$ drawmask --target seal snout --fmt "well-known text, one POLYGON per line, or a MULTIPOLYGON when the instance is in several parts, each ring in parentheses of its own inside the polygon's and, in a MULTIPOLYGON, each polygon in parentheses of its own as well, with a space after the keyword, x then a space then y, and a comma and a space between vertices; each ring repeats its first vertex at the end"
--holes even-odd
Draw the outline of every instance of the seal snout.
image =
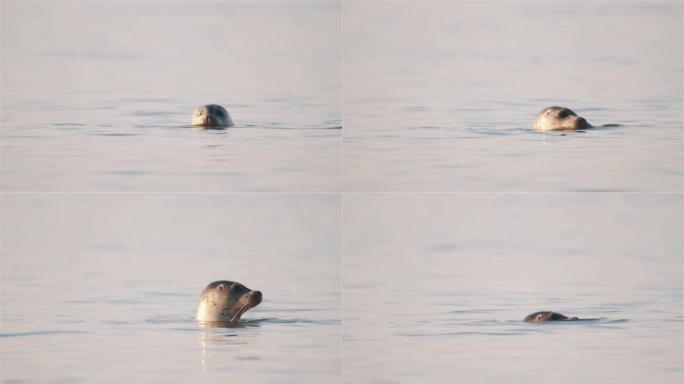
POLYGON ((586 119, 582 117, 578 117, 577 119, 577 123, 578 129, 585 129, 590 127, 590 125, 586 119))
POLYGON ((262 293, 259 291, 253 291, 250 296, 251 301, 252 301, 254 306, 255 306, 261 303, 262 299, 262 293))

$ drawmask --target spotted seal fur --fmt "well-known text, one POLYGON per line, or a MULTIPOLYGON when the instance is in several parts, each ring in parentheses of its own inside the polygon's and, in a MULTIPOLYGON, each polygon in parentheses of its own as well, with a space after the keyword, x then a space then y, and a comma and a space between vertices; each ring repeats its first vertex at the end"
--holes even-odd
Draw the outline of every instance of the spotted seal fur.
POLYGON ((541 323, 549 321, 570 321, 581 320, 576 317, 568 317, 559 313, 548 311, 539 311, 541 312, 536 312, 529 315, 524 319, 525 322, 536 323, 541 323))

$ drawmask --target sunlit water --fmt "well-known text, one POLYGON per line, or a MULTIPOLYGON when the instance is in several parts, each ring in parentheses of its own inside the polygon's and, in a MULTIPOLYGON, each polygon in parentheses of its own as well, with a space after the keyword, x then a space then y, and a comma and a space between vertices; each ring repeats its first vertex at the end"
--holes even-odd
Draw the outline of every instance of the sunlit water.
POLYGON ((355 191, 682 191, 682 120, 683 24, 681 2, 521 2, 517 1, 447 2, 344 2, 343 6, 344 189, 355 191), (582 133, 535 133, 531 129, 534 118, 543 108, 554 105, 569 106, 594 125, 618 124, 622 127, 590 130, 582 133))
POLYGON ((344 197, 344 251, 343 346, 345 382, 513 383, 561 382, 566 383, 681 383, 683 373, 682 310, 682 203, 680 194, 618 194, 611 193, 559 194, 351 194, 344 197), (593 321, 529 324, 521 321, 527 314, 546 309, 593 321))
POLYGON ((336 191, 340 189, 341 114, 340 107, 340 3, 142 2, 62 2, 22 3, 2 2, 2 187, 6 191, 336 191), (209 103, 225 105, 237 126, 220 131, 191 128, 190 121, 195 107, 209 103))
POLYGON ((196 383, 238 382, 242 383, 291 381, 312 383, 339 382, 341 373, 340 200, 336 195, 274 195, 56 194, 6 194, 2 200, 2 329, 0 334, 3 382, 161 382, 196 383), (198 296, 207 283, 221 279, 235 280, 264 293, 263 302, 243 315, 245 327, 204 329, 193 320, 198 296))

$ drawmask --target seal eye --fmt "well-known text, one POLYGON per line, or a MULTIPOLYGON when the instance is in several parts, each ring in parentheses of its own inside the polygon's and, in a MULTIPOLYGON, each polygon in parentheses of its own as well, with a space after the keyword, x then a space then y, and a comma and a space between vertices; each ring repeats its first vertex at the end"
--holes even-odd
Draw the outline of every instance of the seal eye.
POLYGON ((566 109, 560 111, 558 116, 561 118, 564 118, 568 116, 569 115, 569 111, 566 109))

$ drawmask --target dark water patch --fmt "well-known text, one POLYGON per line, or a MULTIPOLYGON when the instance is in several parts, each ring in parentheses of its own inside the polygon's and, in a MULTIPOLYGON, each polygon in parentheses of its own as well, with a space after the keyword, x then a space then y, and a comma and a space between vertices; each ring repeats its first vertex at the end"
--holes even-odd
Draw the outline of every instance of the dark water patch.
POLYGON ((635 192, 630 190, 622 189, 600 188, 580 188, 568 187, 565 192, 569 193, 578 192, 586 192, 603 193, 607 193, 624 192, 622 193, 635 192))
POLYGON ((454 310, 446 312, 446 313, 455 314, 489 314, 498 312, 497 310, 487 309, 470 309, 468 310, 454 310))
POLYGON ((450 128, 443 126, 442 126, 422 125, 424 126, 410 126, 405 128, 406 130, 413 131, 431 131, 446 130, 450 128))
POLYGON ((100 322, 104 324, 120 326, 121 325, 129 325, 133 324, 133 323, 129 321, 117 320, 101 320, 100 322))
MULTIPOLYGON (((172 331, 177 332, 195 332, 205 330, 208 328, 197 327, 199 326, 194 326, 192 327, 172 327, 166 328, 165 326, 164 330, 172 331)), ((231 336, 238 336, 235 334, 231 334, 231 336)))
POLYGON ((280 324, 307 324, 330 325, 340 325, 342 321, 338 319, 318 320, 314 320, 298 318, 287 319, 277 318, 260 318, 258 319, 253 319, 243 320, 244 322, 249 323, 253 323, 280 324))
POLYGON ((2 138, 3 137, 7 139, 41 139, 44 137, 32 135, 20 135, 6 134, 2 134, 2 138))
POLYGON ((407 112, 421 112, 430 111, 431 109, 430 107, 426 106, 409 106, 402 109, 407 112))
POLYGON ((611 320, 606 318, 587 318, 583 319, 581 318, 574 320, 552 321, 541 322, 537 323, 533 322, 525 322, 525 324, 532 326, 571 326, 594 325, 608 325, 625 323, 629 321, 628 319, 615 319, 611 320))
POLYGON ((532 130, 531 129, 517 128, 500 128, 496 129, 489 127, 480 126, 480 127, 475 126, 465 127, 463 131, 481 136, 494 136, 498 137, 505 136, 510 136, 515 134, 526 133, 532 130))
MULTIPOLYGON (((149 324, 192 324, 192 326, 184 327, 177 327, 178 330, 190 331, 194 331, 198 329, 213 328, 236 328, 259 327, 265 324, 318 325, 341 325, 341 320, 337 319, 318 320, 314 320, 299 318, 292 318, 288 319, 280 318, 256 318, 242 319, 237 321, 198 322, 193 318, 188 317, 160 316, 155 316, 144 320, 149 324)), ((126 321, 122 323, 128 324, 126 321)))
POLYGON ((52 331, 44 331, 22 332, 6 332, 0 333, 0 338, 9 337, 20 337, 30 336, 53 335, 58 335, 81 334, 87 334, 90 332, 82 331, 65 331, 56 330, 52 331))
POLYGON ((515 336, 526 335, 530 333, 523 330, 518 330, 514 331, 502 331, 498 332, 492 331, 465 331, 443 332, 403 332, 397 333, 398 336, 409 337, 438 337, 461 336, 515 336))
POLYGON ((149 175, 154 173, 154 172, 135 170, 122 170, 120 171, 115 171, 95 172, 98 174, 114 175, 135 176, 144 176, 149 175))
POLYGON ((241 320, 243 321, 224 321, 198 322, 196 326, 200 329, 223 328, 256 328, 261 326, 261 322, 247 321, 241 320))
POLYGON ((71 304, 91 304, 99 302, 99 300, 93 299, 81 299, 77 300, 67 300, 62 303, 71 304))
POLYGON ((114 137, 125 137, 138 136, 142 136, 142 134, 140 133, 89 133, 89 135, 93 136, 114 137))
POLYGON ((231 127, 231 129, 260 129, 283 130, 341 130, 343 126, 328 126, 308 127, 304 126, 302 127, 298 127, 270 125, 266 125, 248 124, 249 125, 237 126, 231 127))
POLYGON ((575 109, 578 111, 585 112, 599 112, 606 111, 610 110, 610 109, 603 107, 587 107, 583 108, 579 108, 575 109))
POLYGON ((163 316, 154 316, 149 318, 145 320, 146 323, 155 324, 165 324, 186 323, 191 323, 195 324, 196 320, 192 317, 186 316, 163 316))
POLYGON ((270 311, 272 313, 304 313, 315 312, 324 311, 327 309, 321 308, 291 308, 293 309, 287 308, 274 308, 276 309, 271 308, 270 311))
POLYGON ((110 299, 102 300, 105 302, 111 304, 144 304, 147 302, 140 301, 142 300, 128 299, 118 299, 114 298, 116 299, 110 299))
POLYGON ((54 123, 51 125, 61 127, 77 127, 86 126, 86 124, 80 123, 54 123))

